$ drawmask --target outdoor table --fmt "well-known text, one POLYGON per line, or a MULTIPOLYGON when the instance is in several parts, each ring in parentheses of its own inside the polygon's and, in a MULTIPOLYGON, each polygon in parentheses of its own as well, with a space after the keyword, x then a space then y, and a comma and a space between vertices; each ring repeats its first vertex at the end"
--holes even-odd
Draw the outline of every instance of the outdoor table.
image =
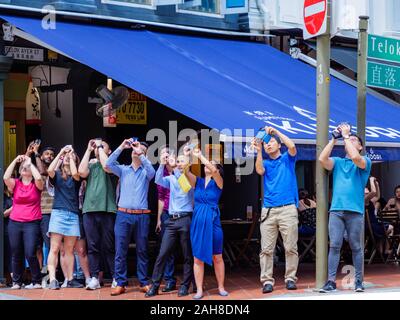
POLYGON ((221 224, 224 229, 224 247, 225 255, 227 259, 231 266, 237 265, 242 258, 250 264, 250 257, 246 256, 246 251, 252 239, 256 225, 257 225, 258 221, 254 215, 252 220, 245 220, 237 219, 225 220, 221 220, 221 224), (235 232, 236 237, 227 236, 226 228, 234 227, 236 229, 235 232), (240 238, 240 234, 244 232, 244 238, 240 238), (240 228, 238 231, 236 227, 240 228))

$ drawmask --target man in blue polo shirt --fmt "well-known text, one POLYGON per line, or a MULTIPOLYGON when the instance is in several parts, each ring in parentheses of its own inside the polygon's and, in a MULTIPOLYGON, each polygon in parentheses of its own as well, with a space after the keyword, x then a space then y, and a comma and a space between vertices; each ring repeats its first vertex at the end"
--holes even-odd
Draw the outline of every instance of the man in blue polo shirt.
POLYGON ((256 171, 258 174, 264 177, 264 201, 260 220, 261 242, 260 264, 261 268, 261 273, 260 280, 263 285, 263 293, 268 293, 273 291, 274 280, 273 275, 273 257, 277 238, 280 231, 285 249, 286 264, 285 281, 287 290, 296 290, 298 259, 297 243, 298 237, 298 214, 297 210, 298 202, 298 193, 295 169, 297 151, 294 142, 275 128, 269 127, 265 127, 265 131, 271 137, 268 143, 256 140, 253 141, 253 147, 257 150, 256 171), (269 158, 263 161, 262 148, 262 142, 265 151, 269 158), (285 144, 288 150, 281 154, 281 143, 285 144))
POLYGON ((137 271, 138 279, 140 283, 141 291, 148 292, 150 282, 148 276, 148 240, 150 217, 150 210, 148 210, 148 194, 149 184, 155 175, 155 171, 151 163, 146 156, 147 146, 144 142, 140 143, 127 138, 110 156, 106 163, 106 168, 120 178, 120 192, 117 215, 114 228, 115 234, 115 279, 118 285, 110 291, 113 296, 119 295, 125 292, 128 283, 127 274, 127 259, 129 244, 132 232, 135 236, 137 259, 137 271), (131 157, 132 161, 130 165, 121 165, 116 161, 124 149, 132 149, 131 157))
POLYGON ((349 242, 352 252, 355 270, 355 291, 360 292, 364 291, 362 270, 363 264, 363 251, 362 238, 363 222, 365 209, 364 192, 371 169, 371 160, 367 157, 360 154, 363 149, 363 142, 361 138, 356 135, 351 133, 350 125, 344 124, 337 127, 343 137, 346 153, 346 158, 329 157, 337 140, 333 137, 329 143, 320 154, 319 161, 326 170, 333 171, 333 190, 332 201, 330 209, 329 228, 330 247, 328 261, 328 281, 320 291, 320 293, 336 291, 336 285, 335 281, 340 258, 340 252, 342 245, 345 231, 347 231, 349 242))

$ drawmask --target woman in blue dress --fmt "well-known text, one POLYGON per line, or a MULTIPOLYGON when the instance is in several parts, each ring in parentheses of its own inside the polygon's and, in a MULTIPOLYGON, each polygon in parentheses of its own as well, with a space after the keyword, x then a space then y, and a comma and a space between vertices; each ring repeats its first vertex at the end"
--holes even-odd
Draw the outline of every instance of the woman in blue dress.
POLYGON ((204 157, 199 149, 195 149, 192 153, 194 158, 198 158, 205 167, 205 178, 197 177, 187 170, 186 175, 191 185, 195 190, 195 202, 190 233, 192 248, 194 259, 194 274, 197 287, 197 292, 193 299, 201 299, 203 295, 204 262, 211 266, 214 264, 215 273, 218 285, 218 291, 220 296, 227 296, 228 292, 224 289, 225 267, 222 256, 223 246, 223 234, 220 221, 220 213, 218 204, 222 193, 223 185, 223 171, 222 166, 214 161, 209 161, 204 157))

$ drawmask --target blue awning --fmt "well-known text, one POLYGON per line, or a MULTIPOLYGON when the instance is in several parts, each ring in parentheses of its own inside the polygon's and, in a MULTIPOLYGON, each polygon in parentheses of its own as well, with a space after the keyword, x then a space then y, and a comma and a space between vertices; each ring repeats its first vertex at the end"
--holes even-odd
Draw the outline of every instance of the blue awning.
MULTIPOLYGON (((297 60, 265 44, 250 42, 160 33, 143 30, 134 30, 56 21, 56 29, 43 29, 40 19, 2 15, 2 18, 49 46, 86 65, 207 126, 221 131, 229 136, 241 136, 246 133, 234 130, 257 129, 266 125, 275 126, 297 141, 306 140, 316 140, 316 75, 315 68, 297 60)), ((373 145, 400 146, 400 109, 397 105, 386 102, 368 94, 367 101, 367 140, 373 145)), ((333 128, 343 121, 347 121, 356 126, 356 88, 332 77, 331 82, 331 118, 330 123, 333 128)))
MULTIPOLYGON (((400 161, 400 148, 382 147, 370 147, 366 147, 366 154, 373 162, 400 161)), ((244 143, 231 143, 227 142, 229 143, 225 143, 224 158, 229 159, 251 159, 256 157, 256 154, 254 150, 250 148, 250 143, 242 142, 244 143)), ((316 157, 316 145, 305 145, 297 144, 297 159, 307 161, 314 161, 316 157)), ((332 156, 343 157, 345 156, 345 150, 343 146, 335 146, 332 152, 332 156)), ((282 150, 283 152, 286 149, 283 145, 282 150)), ((265 153, 263 157, 268 157, 265 153)))

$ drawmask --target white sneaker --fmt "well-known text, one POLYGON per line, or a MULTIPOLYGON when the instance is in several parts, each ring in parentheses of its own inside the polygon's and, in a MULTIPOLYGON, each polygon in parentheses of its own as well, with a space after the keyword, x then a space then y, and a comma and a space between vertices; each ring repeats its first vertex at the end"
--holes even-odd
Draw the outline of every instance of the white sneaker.
POLYGON ((88 286, 91 280, 90 276, 89 278, 86 278, 85 281, 85 286, 88 286))
POLYGON ((15 283, 14 283, 12 287, 9 289, 13 290, 17 290, 21 289, 21 286, 19 284, 15 283))
POLYGON ((93 290, 100 289, 101 287, 99 282, 97 278, 96 277, 92 277, 92 278, 89 283, 86 287, 87 290, 93 290))
POLYGON ((35 284, 32 283, 30 284, 26 286, 25 285, 25 289, 30 289, 28 290, 35 289, 42 289, 42 285, 37 283, 35 284))
POLYGON ((115 278, 114 278, 112 282, 111 288, 116 288, 117 286, 117 282, 115 278))
POLYGON ((42 288, 47 288, 48 286, 49 275, 47 275, 43 277, 42 280, 42 288))
POLYGON ((68 280, 66 278, 61 286, 61 288, 67 288, 68 284, 68 280))

